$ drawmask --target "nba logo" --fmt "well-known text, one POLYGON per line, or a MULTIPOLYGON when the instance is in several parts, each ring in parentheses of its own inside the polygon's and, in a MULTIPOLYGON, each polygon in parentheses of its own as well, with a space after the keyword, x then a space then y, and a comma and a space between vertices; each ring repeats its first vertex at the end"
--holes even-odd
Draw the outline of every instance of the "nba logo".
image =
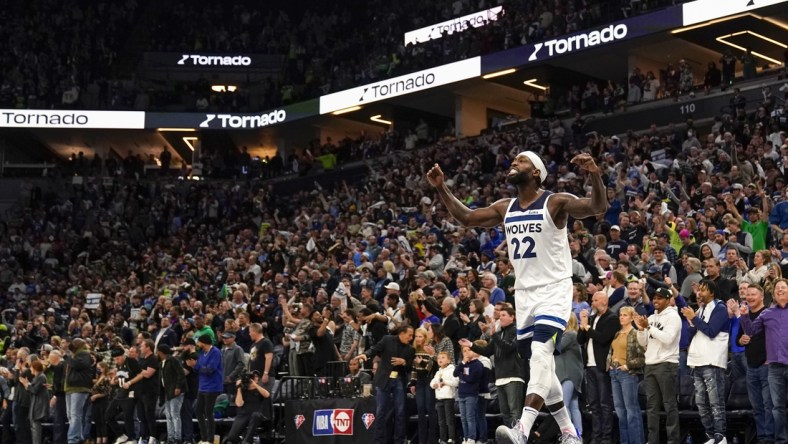
POLYGON ((367 430, 371 427, 375 420, 375 418, 374 414, 370 413, 366 413, 362 415, 362 421, 364 425, 367 430))
POLYGON ((305 417, 302 415, 296 415, 294 418, 295 425, 297 430, 299 429, 301 425, 305 422, 305 417))
POLYGON ((353 423, 354 409, 325 409, 314 411, 313 432, 313 436, 323 436, 342 435, 353 436, 353 423))

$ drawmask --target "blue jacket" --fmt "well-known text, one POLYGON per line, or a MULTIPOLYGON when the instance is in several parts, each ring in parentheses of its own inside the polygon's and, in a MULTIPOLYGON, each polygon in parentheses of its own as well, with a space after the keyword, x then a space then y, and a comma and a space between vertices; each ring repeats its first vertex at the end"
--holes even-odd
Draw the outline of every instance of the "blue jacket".
POLYGON ((217 348, 212 346, 208 353, 200 352, 195 368, 199 376, 199 392, 218 393, 223 392, 223 368, 221 351, 217 348))

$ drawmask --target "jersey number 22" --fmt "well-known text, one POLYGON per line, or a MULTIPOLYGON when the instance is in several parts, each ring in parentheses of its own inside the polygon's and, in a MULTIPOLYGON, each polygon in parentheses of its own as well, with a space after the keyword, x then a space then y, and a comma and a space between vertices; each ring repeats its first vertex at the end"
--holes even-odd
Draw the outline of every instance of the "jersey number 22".
POLYGON ((533 251, 535 246, 535 241, 532 237, 528 236, 524 236, 521 240, 516 238, 512 238, 512 243, 514 247, 513 259, 519 259, 523 258, 525 259, 532 258, 536 258, 536 253, 533 251))

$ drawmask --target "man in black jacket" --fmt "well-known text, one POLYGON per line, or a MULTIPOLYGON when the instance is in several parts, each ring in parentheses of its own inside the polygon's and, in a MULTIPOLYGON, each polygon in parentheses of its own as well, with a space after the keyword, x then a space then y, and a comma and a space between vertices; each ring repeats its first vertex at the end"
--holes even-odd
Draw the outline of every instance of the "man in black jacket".
POLYGON ((612 387, 606 364, 612 341, 620 326, 617 316, 608 310, 608 296, 601 291, 594 294, 592 300, 592 309, 596 311, 595 315, 589 316, 587 311, 581 311, 578 341, 582 347, 586 371, 586 398, 591 409, 592 423, 592 430, 591 441, 595 444, 612 444, 613 416, 612 387))
POLYGON ((167 431, 167 442, 172 443, 177 443, 181 442, 181 432, 182 428, 181 417, 181 409, 184 399, 186 384, 184 370, 179 360, 172 356, 172 350, 170 346, 166 344, 160 343, 157 350, 159 361, 163 362, 160 374, 160 388, 164 402, 167 431))
POLYGON ((396 335, 389 335, 384 337, 370 349, 356 358, 365 361, 370 358, 379 357, 378 367, 373 380, 376 391, 376 399, 377 403, 375 441, 379 443, 390 442, 386 436, 387 426, 385 419, 392 408, 394 409, 394 423, 393 444, 405 444, 407 418, 405 411, 405 392, 416 350, 410 345, 415 331, 412 326, 403 326, 396 330, 396 335))
POLYGON ((72 355, 66 361, 66 377, 65 388, 69 427, 68 432, 68 443, 75 443, 84 441, 85 437, 83 436, 85 403, 86 403, 92 386, 95 367, 95 363, 88 350, 86 342, 81 338, 75 338, 71 344, 72 355))
POLYGON ((454 356, 460 356, 460 350, 458 342, 459 339, 465 336, 464 327, 456 312, 457 305, 455 299, 451 297, 448 297, 443 300, 441 304, 441 310, 443 317, 443 331, 445 336, 451 339, 454 350, 454 356))
MULTIPOLYGON (((470 347, 473 352, 487 357, 494 355, 495 369, 495 384, 497 388, 499 406, 504 424, 512 424, 520 415, 523 407, 525 386, 525 378, 523 366, 524 361, 518 352, 515 321, 515 310, 510 306, 503 306, 499 313, 499 320, 501 328, 499 332, 491 331, 490 340, 486 347, 479 347, 467 339, 460 340, 459 345, 463 347, 470 347)), ((490 323, 490 329, 494 330, 496 324, 490 323)))
POLYGON ((52 387, 51 394, 53 399, 49 402, 54 402, 53 415, 53 435, 52 440, 54 444, 61 444, 67 442, 66 433, 67 429, 66 422, 66 409, 64 385, 65 379, 65 370, 61 350, 52 350, 48 357, 48 366, 46 370, 47 378, 52 381, 52 387))

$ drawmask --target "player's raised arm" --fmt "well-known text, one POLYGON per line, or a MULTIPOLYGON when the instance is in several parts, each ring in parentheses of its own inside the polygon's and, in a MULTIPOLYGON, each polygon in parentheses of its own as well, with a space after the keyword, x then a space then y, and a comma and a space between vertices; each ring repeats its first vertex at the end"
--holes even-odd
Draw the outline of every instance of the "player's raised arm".
POLYGON ((601 171, 590 154, 584 153, 574 157, 571 162, 590 173, 592 188, 591 198, 571 198, 560 200, 563 204, 561 210, 562 216, 569 215, 576 219, 580 219, 598 215, 607 211, 609 205, 606 193, 606 188, 601 176, 601 171))
POLYGON ((494 227, 502 223, 508 205, 509 199, 502 199, 487 207, 477 209, 473 210, 469 208, 453 195, 445 183, 444 174, 437 163, 427 172, 426 179, 437 191, 439 197, 450 213, 461 225, 468 227, 494 227))

